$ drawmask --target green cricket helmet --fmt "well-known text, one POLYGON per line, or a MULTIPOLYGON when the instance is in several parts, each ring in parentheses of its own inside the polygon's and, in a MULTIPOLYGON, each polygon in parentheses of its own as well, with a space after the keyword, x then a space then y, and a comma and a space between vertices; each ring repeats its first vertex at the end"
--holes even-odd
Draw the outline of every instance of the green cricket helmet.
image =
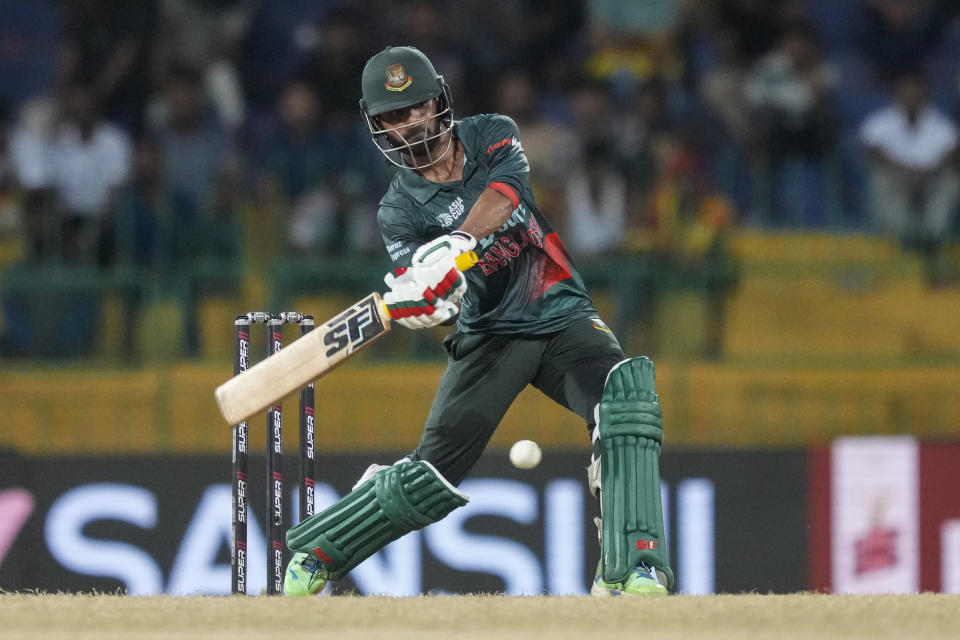
POLYGON ((449 88, 427 57, 413 46, 388 47, 368 60, 362 74, 362 97, 359 104, 374 142, 390 162, 400 167, 418 169, 432 165, 443 157, 451 148, 452 136, 447 136, 442 150, 437 149, 452 126, 452 105, 449 88), (378 116, 388 112, 420 104, 429 100, 436 100, 436 114, 422 120, 386 129, 378 116), (423 139, 409 141, 404 134, 404 129, 422 126, 426 129, 423 139), (431 131, 432 123, 436 121, 436 129, 431 131))

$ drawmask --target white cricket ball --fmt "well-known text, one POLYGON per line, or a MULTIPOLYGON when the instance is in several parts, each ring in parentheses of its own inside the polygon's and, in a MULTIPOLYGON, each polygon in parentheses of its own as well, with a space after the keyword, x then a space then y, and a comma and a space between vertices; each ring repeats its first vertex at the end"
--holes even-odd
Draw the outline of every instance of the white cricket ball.
POLYGON ((509 453, 509 459, 514 466, 520 469, 531 469, 535 467, 540 463, 542 456, 542 452, 539 446, 536 442, 529 440, 520 440, 513 444, 509 453))

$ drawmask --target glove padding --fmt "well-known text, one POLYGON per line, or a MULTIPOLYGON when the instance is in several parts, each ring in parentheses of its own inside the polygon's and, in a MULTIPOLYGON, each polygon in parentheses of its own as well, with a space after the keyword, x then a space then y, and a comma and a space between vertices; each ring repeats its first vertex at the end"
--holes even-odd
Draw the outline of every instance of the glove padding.
POLYGON ((454 231, 447 235, 441 236, 420 246, 413 255, 411 265, 416 281, 430 291, 441 300, 458 303, 467 290, 467 281, 457 267, 456 258, 462 254, 474 250, 478 241, 466 232, 454 231))
POLYGON ((438 298, 431 289, 423 287, 416 279, 414 270, 403 268, 386 274, 383 281, 391 289, 385 293, 383 298, 391 318, 402 326, 412 329, 420 329, 433 327, 454 319, 459 314, 459 303, 438 298))

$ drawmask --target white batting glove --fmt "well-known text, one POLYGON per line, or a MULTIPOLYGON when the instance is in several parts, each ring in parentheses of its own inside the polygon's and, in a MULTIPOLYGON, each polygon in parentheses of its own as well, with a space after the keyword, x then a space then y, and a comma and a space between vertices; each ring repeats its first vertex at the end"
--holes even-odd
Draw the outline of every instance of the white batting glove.
POLYGON ((454 319, 459 312, 459 304, 438 298, 432 291, 418 282, 412 269, 399 269, 385 275, 384 282, 391 289, 384 294, 383 299, 391 318, 402 326, 412 329, 420 329, 433 327, 454 319))
POLYGON ((459 302, 467 290, 467 281, 457 267, 456 258, 462 254, 473 250, 477 244, 476 239, 468 233, 460 231, 454 231, 447 235, 441 236, 419 247, 415 252, 412 258, 411 268, 418 283, 431 290, 437 298, 454 303, 459 302))

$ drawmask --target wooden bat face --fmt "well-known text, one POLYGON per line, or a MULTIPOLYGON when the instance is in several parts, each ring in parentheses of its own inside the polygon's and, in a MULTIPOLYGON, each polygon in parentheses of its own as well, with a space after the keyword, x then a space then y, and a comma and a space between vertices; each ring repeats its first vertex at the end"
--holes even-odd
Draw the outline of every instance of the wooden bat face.
MULTIPOLYGON (((237 424, 328 372, 342 362, 391 330, 391 320, 379 293, 373 292, 289 345, 218 387, 215 394, 221 414, 230 425, 237 424)), ((478 262, 478 255, 471 250, 456 257, 457 269, 466 271, 478 262)))
POLYGON ((237 424, 312 381, 324 375, 345 360, 390 331, 391 322, 379 293, 374 292, 355 303, 336 316, 241 374, 233 377, 217 388, 215 394, 221 414, 230 425, 237 424))
POLYGON ((389 318, 384 318, 383 303, 379 294, 373 293, 356 303, 339 315, 323 324, 320 329, 323 333, 322 341, 326 348, 324 355, 328 358, 344 358, 351 355, 390 329, 389 318))

